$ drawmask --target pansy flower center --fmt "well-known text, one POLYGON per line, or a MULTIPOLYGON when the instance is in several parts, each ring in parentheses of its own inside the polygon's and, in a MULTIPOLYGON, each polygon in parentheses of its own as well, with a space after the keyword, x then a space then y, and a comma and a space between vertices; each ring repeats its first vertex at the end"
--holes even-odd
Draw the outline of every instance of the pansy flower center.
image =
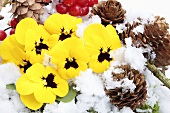
POLYGON ((76 63, 76 59, 74 58, 66 58, 66 61, 65 68, 68 69, 71 67, 76 68, 74 69, 78 68, 78 64, 76 63))
POLYGON ((44 49, 48 50, 49 47, 45 44, 41 43, 43 42, 43 39, 40 39, 40 42, 35 42, 36 55, 37 54, 41 54, 42 49, 44 49))
POLYGON ((25 65, 19 65, 19 67, 24 69, 24 73, 26 73, 26 71, 28 68, 32 66, 32 65, 29 61, 23 60, 23 64, 25 65))
POLYGON ((59 38, 59 40, 63 41, 64 40, 70 37, 71 37, 72 32, 73 33, 72 29, 70 30, 65 30, 63 27, 61 30, 61 34, 59 38))
POLYGON ((57 88, 57 85, 54 81, 54 76, 51 72, 50 74, 48 74, 47 78, 44 78, 43 76, 42 80, 44 81, 44 86, 46 87, 57 88))
POLYGON ((109 46, 107 49, 100 48, 99 52, 100 51, 99 57, 98 55, 98 61, 100 62, 104 62, 102 61, 106 60, 110 62, 112 59, 111 57, 110 59, 110 54, 109 53, 111 49, 110 48, 109 46))

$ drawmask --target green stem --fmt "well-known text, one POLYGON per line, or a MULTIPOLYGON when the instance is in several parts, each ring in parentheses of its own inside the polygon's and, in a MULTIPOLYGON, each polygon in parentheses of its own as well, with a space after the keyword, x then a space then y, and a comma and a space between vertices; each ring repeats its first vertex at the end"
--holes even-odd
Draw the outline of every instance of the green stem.
POLYGON ((158 69, 157 68, 154 64, 150 64, 148 61, 147 65, 148 69, 152 72, 154 76, 158 78, 164 85, 170 89, 170 79, 166 78, 164 74, 158 69))

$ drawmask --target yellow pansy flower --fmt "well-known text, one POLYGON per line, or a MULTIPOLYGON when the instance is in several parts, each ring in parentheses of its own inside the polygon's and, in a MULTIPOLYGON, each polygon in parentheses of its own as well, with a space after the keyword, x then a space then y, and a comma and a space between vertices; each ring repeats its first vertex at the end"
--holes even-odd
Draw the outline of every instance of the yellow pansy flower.
POLYGON ((51 103, 55 102, 56 98, 56 96, 63 97, 67 94, 69 89, 67 81, 63 79, 60 77, 55 69, 49 66, 45 67, 41 64, 39 63, 35 63, 28 69, 27 70, 25 74, 24 74, 17 80, 16 85, 16 89, 17 91, 20 95, 21 101, 29 108, 33 110, 36 110, 40 108, 43 104, 44 103, 51 103))
POLYGON ((122 46, 119 38, 117 33, 116 32, 115 28, 110 25, 109 25, 105 27, 103 25, 99 24, 90 24, 85 30, 83 36, 85 41, 85 45, 88 52, 90 56, 89 67, 93 69, 93 71, 97 73, 101 73, 108 69, 109 65, 110 67, 110 62, 113 61, 113 58, 110 58, 110 54, 112 50, 116 50, 116 49, 121 47, 122 46))
POLYGON ((35 59, 30 59, 30 54, 25 52, 24 50, 25 46, 22 45, 16 41, 16 39, 15 35, 11 35, 8 37, 1 43, 0 48, 0 56, 1 56, 3 61, 6 61, 3 63, 12 62, 18 66, 20 68, 21 72, 22 73, 26 72, 27 69, 33 64, 37 62, 35 59))
POLYGON ((69 38, 73 36, 76 36, 77 25, 78 24, 82 22, 82 19, 80 18, 74 17, 70 15, 66 14, 63 14, 55 13, 53 14, 47 18, 48 19, 44 22, 44 26, 47 31, 51 34, 52 34, 50 38, 51 41, 52 39, 54 43, 55 42, 66 40, 64 39, 69 38))
POLYGON ((45 53, 48 53, 48 49, 49 50, 54 46, 51 46, 56 44, 53 44, 53 40, 51 41, 52 40, 48 37, 51 37, 51 34, 46 31, 43 25, 38 25, 36 21, 34 19, 30 18, 26 18, 22 20, 19 22, 16 28, 16 37, 17 41, 24 45, 25 46, 24 50, 28 53, 30 54, 30 59, 35 61, 38 62, 42 63, 44 56, 45 53), (28 22, 29 24, 27 27, 28 22), (24 27, 27 26, 26 28, 24 27), (22 30, 25 29, 24 31, 22 30))
POLYGON ((16 54, 15 48, 17 48, 15 47, 22 49, 20 50, 24 50, 24 47, 26 47, 17 42, 15 35, 13 35, 15 34, 11 35, 4 39, 0 45, 0 55, 3 60, 7 62, 13 62, 15 60, 13 55, 16 54))
POLYGON ((61 77, 65 79, 70 79, 76 77, 74 76, 78 76, 80 71, 85 71, 87 68, 87 64, 89 60, 89 55, 85 48, 83 41, 81 39, 74 37, 66 39, 64 39, 66 40, 59 43, 51 49, 50 54, 52 56, 52 60, 51 58, 52 63, 56 64, 57 66, 58 71, 61 77))

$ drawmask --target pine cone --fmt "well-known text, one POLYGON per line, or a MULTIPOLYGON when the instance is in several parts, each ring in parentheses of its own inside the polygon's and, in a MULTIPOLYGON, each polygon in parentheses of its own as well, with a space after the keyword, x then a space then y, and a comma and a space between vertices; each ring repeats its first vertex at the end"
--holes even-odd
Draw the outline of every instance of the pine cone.
POLYGON ((104 25, 112 24, 114 26, 119 23, 122 23, 124 20, 126 11, 123 9, 121 3, 115 0, 110 0, 106 1, 103 1, 99 2, 99 4, 93 6, 91 12, 92 14, 90 15, 97 15, 101 18, 102 22, 103 26, 104 25))
POLYGON ((125 65, 123 66, 117 67, 121 69, 125 72, 119 73, 112 73, 113 77, 113 80, 115 80, 119 81, 123 79, 124 78, 129 78, 127 79, 134 81, 132 82, 136 85, 136 89, 135 87, 134 92, 127 91, 123 91, 123 88, 121 87, 116 87, 115 89, 111 89, 105 90, 106 93, 110 98, 111 103, 118 107, 120 109, 124 107, 124 106, 131 107, 132 111, 133 110, 137 107, 139 107, 144 104, 146 100, 146 96, 147 92, 146 85, 145 76, 138 71, 134 69, 131 69, 129 65, 125 65))
MULTIPOLYGON (((127 29, 121 33, 119 35, 123 41, 124 45, 125 43, 125 38, 129 38, 130 37, 132 38, 132 42, 134 46, 139 47, 149 47, 146 45, 150 45, 151 46, 156 55, 155 62, 154 62, 157 67, 160 67, 170 65, 170 36, 168 32, 169 26, 167 22, 166 24, 165 18, 161 18, 158 16, 156 16, 154 21, 153 24, 152 24, 148 22, 150 24, 145 24, 144 27, 144 32, 142 33, 136 33, 132 31, 138 26, 141 25, 143 25, 139 22, 133 22, 133 24, 128 23, 125 25, 127 29)), ((147 56, 146 56, 149 60, 151 58, 147 56)), ((138 20, 140 21, 140 19, 138 20)))
POLYGON ((18 20, 20 20, 27 17, 30 17, 35 19, 38 20, 40 19, 40 14, 41 16, 44 12, 44 8, 42 7, 46 5, 49 3, 45 3, 44 0, 14 0, 12 3, 12 10, 11 8, 10 12, 13 13, 13 17, 17 16, 18 20))

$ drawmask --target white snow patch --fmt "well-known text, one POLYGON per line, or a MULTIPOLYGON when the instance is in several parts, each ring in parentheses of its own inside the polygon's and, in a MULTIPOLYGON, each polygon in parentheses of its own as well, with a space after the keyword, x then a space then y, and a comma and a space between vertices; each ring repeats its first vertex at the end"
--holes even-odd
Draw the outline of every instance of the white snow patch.
POLYGON ((143 55, 143 50, 142 48, 138 48, 134 47, 131 46, 132 40, 131 38, 126 38, 128 39, 125 39, 127 46, 127 47, 124 54, 124 58, 127 63, 130 64, 131 67, 135 69, 141 71, 139 72, 143 72, 143 71, 145 68, 145 62, 147 61, 145 57, 143 55))
POLYGON ((166 67, 168 68, 165 72, 166 77, 170 79, 170 65, 166 67))
POLYGON ((131 109, 130 107, 123 107, 123 108, 119 110, 117 107, 113 106, 112 108, 112 112, 109 113, 134 113, 131 109))
POLYGON ((147 109, 143 110, 138 108, 135 110, 139 113, 152 113, 152 109, 147 109))
POLYGON ((103 77, 105 81, 105 85, 106 89, 111 89, 122 88, 122 91, 125 92, 129 91, 130 89, 130 92, 134 92, 134 90, 136 87, 136 86, 133 82, 133 80, 129 80, 128 78, 124 78, 119 81, 113 79, 112 71, 113 72, 112 70, 108 70, 109 71, 105 71, 103 74, 103 77))
POLYGON ((92 95, 103 96, 105 95, 104 88, 102 81, 98 75, 92 72, 92 69, 88 69, 84 72, 80 72, 80 75, 75 78, 75 81, 76 85, 75 89, 83 93, 84 94, 92 95))
POLYGON ((133 29, 133 32, 137 35, 139 33, 143 33, 144 31, 144 26, 142 25, 140 25, 136 27, 133 29))
POLYGON ((4 83, 6 84, 15 83, 17 79, 21 76, 20 70, 15 64, 11 63, 6 63, 8 64, 1 64, 0 67, 0 79, 3 80, 4 83))

